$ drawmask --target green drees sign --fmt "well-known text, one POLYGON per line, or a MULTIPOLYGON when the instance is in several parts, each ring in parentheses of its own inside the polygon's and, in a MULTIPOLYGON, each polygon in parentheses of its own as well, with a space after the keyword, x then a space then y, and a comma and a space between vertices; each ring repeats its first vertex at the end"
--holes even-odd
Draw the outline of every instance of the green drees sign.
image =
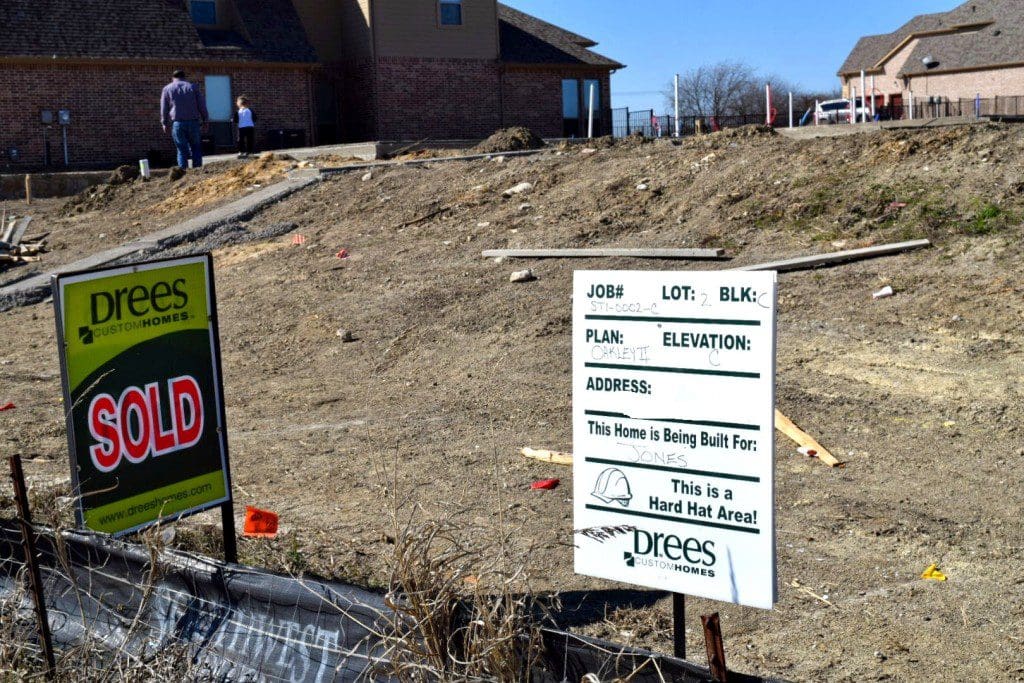
POLYGON ((170 520, 228 502, 230 491, 211 258, 207 255, 58 276, 53 283, 74 492, 78 498, 78 523, 90 529, 115 534, 130 532, 158 521, 170 520))

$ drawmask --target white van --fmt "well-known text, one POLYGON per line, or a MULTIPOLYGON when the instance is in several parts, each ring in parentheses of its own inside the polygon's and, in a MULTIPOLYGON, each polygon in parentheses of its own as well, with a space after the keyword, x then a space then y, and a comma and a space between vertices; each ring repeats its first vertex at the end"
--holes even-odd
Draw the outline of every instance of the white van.
MULTIPOLYGON (((850 99, 837 99, 819 103, 816 114, 816 123, 823 124, 850 123, 850 99)), ((870 108, 865 106, 863 98, 857 97, 857 121, 859 122, 865 119, 872 120, 870 108)))

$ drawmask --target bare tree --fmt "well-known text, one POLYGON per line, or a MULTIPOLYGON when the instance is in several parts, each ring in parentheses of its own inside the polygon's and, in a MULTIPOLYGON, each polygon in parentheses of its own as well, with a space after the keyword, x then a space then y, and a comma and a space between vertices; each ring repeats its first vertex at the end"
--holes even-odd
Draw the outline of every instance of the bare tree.
MULTIPOLYGON (((752 121, 757 120, 764 121, 766 117, 766 83, 772 86, 772 106, 781 122, 788 116, 788 95, 793 92, 795 114, 798 118, 813 103, 815 98, 824 99, 819 93, 810 93, 789 80, 774 74, 760 74, 753 68, 741 62, 726 62, 694 68, 683 74, 680 80, 680 116, 707 118, 744 117, 752 121)), ((674 85, 670 84, 665 93, 668 112, 674 108, 674 85)))
MULTIPOLYGON (((739 62, 721 62, 716 64, 703 66, 688 71, 680 79, 680 107, 682 116, 715 117, 734 115, 743 109, 743 93, 749 91, 755 82, 756 71, 747 65, 739 62)), ((671 87, 667 93, 670 108, 673 105, 674 93, 671 87)))

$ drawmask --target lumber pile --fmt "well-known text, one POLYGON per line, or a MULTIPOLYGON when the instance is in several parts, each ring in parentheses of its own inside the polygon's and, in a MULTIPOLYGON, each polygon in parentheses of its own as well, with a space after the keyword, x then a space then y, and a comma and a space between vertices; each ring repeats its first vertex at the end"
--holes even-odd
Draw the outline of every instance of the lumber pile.
POLYGON ((25 239, 25 234, 32 219, 29 215, 21 218, 15 216, 9 217, 5 215, 0 220, 0 265, 29 263, 39 261, 40 255, 46 251, 46 235, 25 239))

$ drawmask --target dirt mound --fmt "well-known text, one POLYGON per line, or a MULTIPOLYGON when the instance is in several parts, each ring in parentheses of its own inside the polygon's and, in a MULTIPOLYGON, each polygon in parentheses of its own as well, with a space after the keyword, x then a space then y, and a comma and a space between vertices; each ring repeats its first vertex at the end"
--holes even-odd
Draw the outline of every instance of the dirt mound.
POLYGON ((734 139, 741 138, 772 137, 778 135, 774 128, 764 125, 747 125, 734 128, 729 128, 710 134, 720 138, 734 139))
POLYGON ((234 166, 228 170, 179 188, 169 197, 152 208, 153 213, 163 214, 213 203, 226 196, 239 193, 255 187, 270 184, 281 180, 285 173, 294 166, 294 162, 287 158, 269 153, 264 153, 256 159, 244 164, 234 166))
POLYGON ((120 185, 132 182, 140 177, 140 171, 138 167, 130 165, 123 165, 116 169, 107 180, 107 185, 120 185))
POLYGON ((474 152, 484 154, 530 150, 543 148, 545 144, 543 140, 529 129, 524 127, 513 127, 498 131, 474 148, 474 152))

